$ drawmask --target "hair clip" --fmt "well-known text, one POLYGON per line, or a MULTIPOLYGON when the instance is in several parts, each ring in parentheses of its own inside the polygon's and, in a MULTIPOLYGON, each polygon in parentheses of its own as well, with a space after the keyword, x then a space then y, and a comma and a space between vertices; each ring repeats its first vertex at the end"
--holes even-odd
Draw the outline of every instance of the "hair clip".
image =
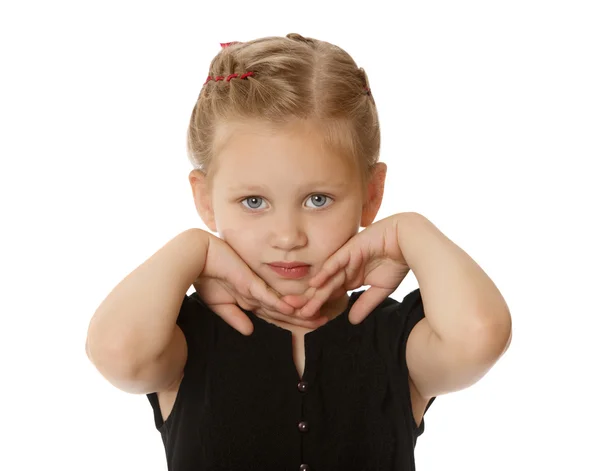
POLYGON ((239 44, 241 43, 237 41, 233 41, 233 42, 224 43, 220 43, 221 48, 225 48, 231 45, 235 44, 239 44))

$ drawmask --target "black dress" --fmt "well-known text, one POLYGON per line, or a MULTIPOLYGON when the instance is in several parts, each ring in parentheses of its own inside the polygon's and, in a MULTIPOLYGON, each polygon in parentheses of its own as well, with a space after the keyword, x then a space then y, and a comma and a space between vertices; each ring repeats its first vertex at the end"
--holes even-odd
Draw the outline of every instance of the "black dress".
POLYGON ((245 311, 254 324, 254 332, 246 337, 230 326, 204 304, 195 292, 184 297, 177 323, 184 333, 188 344, 188 357, 182 381, 171 413, 163 423, 156 392, 146 395, 153 408, 155 425, 165 446, 168 469, 172 471, 291 471, 414 470, 414 449, 417 439, 424 431, 424 420, 417 427, 412 412, 405 355, 406 342, 411 329, 424 315, 420 289, 407 294, 401 303, 387 297, 361 324, 352 325, 347 318, 350 307, 365 290, 352 292, 347 309, 328 323, 305 335, 305 371, 300 379, 293 360, 291 332, 245 311))

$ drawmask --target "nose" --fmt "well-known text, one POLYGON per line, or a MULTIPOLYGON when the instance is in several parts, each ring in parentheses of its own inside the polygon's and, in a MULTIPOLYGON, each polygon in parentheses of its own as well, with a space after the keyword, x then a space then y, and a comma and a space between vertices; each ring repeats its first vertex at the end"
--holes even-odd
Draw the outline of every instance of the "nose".
POLYGON ((273 219, 270 233, 271 245, 275 248, 288 251, 305 246, 307 243, 307 236, 303 226, 302 217, 292 212, 282 212, 273 219))

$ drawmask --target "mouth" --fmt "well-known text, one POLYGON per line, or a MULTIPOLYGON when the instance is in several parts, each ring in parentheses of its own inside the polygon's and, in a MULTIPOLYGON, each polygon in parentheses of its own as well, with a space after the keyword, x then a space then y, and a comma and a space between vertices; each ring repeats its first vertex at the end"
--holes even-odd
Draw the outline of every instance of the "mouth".
POLYGON ((298 279, 303 278, 307 276, 310 270, 310 265, 305 264, 297 262, 275 262, 267 264, 273 271, 283 278, 290 279, 298 279))

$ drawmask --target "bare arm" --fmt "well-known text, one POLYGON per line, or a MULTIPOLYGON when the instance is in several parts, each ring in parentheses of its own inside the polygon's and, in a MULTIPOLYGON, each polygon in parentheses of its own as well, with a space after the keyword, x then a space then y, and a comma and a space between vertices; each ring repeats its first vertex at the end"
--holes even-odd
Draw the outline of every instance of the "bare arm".
POLYGON ((417 278, 422 296, 425 318, 415 325, 408 339, 406 357, 411 378, 421 395, 427 398, 463 389, 475 383, 485 375, 507 349, 511 339, 512 325, 510 311, 503 297, 493 282, 476 262, 426 218, 417 213, 403 213, 398 216, 401 220, 399 238, 402 251, 408 264, 417 278))
MULTIPOLYGON (((167 351, 172 358, 163 358, 165 381, 174 379, 166 376, 181 373, 172 369, 173 364, 183 367, 187 353, 184 336, 176 324, 183 299, 188 289, 204 269, 210 234, 200 229, 193 228, 180 233, 120 282, 109 294, 97 309, 90 322, 86 344, 87 355, 103 376, 116 386, 130 392, 144 392, 149 388, 158 390, 159 384, 133 384, 139 370, 156 364, 167 351)), ((160 379, 160 374, 153 377, 160 379)))

